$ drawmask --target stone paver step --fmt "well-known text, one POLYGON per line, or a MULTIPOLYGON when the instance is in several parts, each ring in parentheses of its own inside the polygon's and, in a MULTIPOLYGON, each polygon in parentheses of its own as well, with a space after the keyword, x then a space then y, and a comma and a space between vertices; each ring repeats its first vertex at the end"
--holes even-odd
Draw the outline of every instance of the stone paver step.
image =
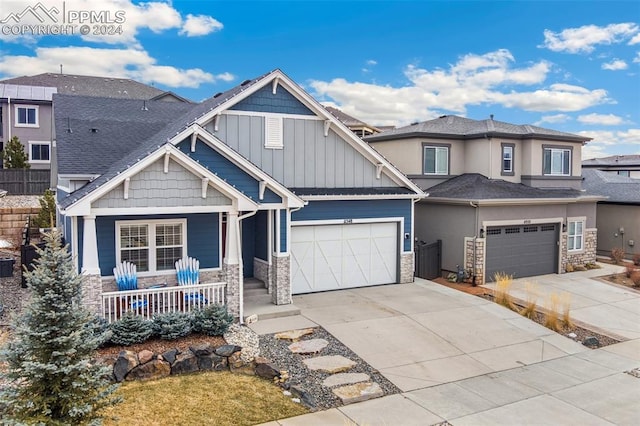
POLYGON ((312 339, 308 340, 305 340, 292 343, 288 347, 291 352, 301 354, 310 354, 317 353, 321 351, 329 344, 327 340, 323 339, 312 339))
POLYGON ((356 362, 340 355, 333 355, 329 356, 323 356, 306 359, 302 361, 309 369, 314 370, 324 371, 332 374, 347 371, 355 366, 356 362))
POLYGON ((301 337, 312 334, 315 330, 312 328, 306 328, 304 329, 300 329, 287 331, 275 334, 275 339, 285 340, 298 341, 301 337))
POLYGON ((333 389, 333 393, 340 398, 343 404, 345 405, 357 402, 360 402, 375 398, 382 397, 384 393, 378 384, 374 382, 364 382, 340 387, 333 389))
POLYGON ((326 387, 334 387, 353 384, 370 381, 370 376, 364 373, 338 373, 330 376, 325 379, 322 384, 326 387))

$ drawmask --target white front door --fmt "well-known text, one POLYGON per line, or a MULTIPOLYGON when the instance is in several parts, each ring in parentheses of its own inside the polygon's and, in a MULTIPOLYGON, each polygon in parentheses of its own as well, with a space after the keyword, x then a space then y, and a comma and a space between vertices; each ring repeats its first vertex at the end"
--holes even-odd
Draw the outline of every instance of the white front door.
POLYGON ((391 283, 397 283, 398 253, 398 222, 386 222, 384 223, 360 223, 356 224, 292 226, 291 243, 291 261, 292 293, 297 294, 391 283))

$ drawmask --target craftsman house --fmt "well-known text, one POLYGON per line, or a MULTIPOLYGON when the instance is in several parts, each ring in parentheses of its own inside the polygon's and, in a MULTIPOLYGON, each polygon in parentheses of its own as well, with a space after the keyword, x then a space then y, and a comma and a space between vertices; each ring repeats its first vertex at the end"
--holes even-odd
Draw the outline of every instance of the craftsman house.
POLYGON ((125 260, 136 264, 139 286, 176 285, 175 261, 188 256, 199 260, 200 284, 223 285, 228 309, 242 319, 244 278, 254 277, 264 282, 274 304, 290 304, 292 294, 383 284, 411 282, 413 278, 413 215, 415 202, 425 196, 419 188, 366 143, 358 137, 280 70, 275 70, 197 104, 96 98, 58 95, 54 97, 59 162, 57 195, 60 222, 87 287, 87 303, 105 311, 105 294, 115 290, 113 268, 125 260))
POLYGON ((529 125, 516 125, 495 120, 476 120, 455 116, 444 117, 391 130, 364 139, 430 195, 416 205, 415 231, 417 242, 442 240, 442 270, 456 272, 458 265, 467 270, 477 284, 492 280, 496 272, 504 272, 519 277, 564 272, 567 264, 584 264, 596 260, 596 203, 600 197, 584 194, 581 185, 581 149, 590 138, 529 125))

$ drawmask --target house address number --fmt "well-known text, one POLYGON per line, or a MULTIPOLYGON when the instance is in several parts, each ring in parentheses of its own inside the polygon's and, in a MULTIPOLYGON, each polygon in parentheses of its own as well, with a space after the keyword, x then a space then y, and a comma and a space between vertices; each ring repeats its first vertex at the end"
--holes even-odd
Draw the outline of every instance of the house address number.
POLYGON ((344 219, 344 223, 346 224, 350 224, 353 223, 353 219, 344 219))

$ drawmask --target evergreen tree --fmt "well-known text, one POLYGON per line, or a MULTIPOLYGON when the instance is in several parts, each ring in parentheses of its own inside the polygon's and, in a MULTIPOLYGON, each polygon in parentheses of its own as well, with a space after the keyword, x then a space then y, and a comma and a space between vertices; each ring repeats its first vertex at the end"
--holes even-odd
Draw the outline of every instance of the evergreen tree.
POLYGON ((24 147, 17 136, 13 136, 7 143, 3 151, 4 167, 8 169, 18 169, 23 168, 27 169, 30 168, 30 164, 28 162, 28 158, 26 153, 24 147))
POLYGON ((40 210, 37 216, 34 221, 34 225, 39 228, 52 228, 55 226, 56 212, 56 208, 54 196, 53 191, 46 189, 44 194, 39 200, 40 206, 40 210))
POLYGON ((40 257, 33 272, 27 273, 27 282, 32 292, 30 300, 23 312, 12 324, 12 337, 2 355, 9 367, 3 378, 8 384, 0 392, 0 409, 2 413, 2 424, 78 425, 100 424, 102 409, 119 401, 112 394, 117 387, 109 382, 110 368, 92 363, 95 350, 107 337, 94 326, 94 315, 82 306, 82 279, 75 271, 71 257, 66 248, 61 247, 61 235, 56 229, 45 235, 46 247, 39 251, 40 257))

